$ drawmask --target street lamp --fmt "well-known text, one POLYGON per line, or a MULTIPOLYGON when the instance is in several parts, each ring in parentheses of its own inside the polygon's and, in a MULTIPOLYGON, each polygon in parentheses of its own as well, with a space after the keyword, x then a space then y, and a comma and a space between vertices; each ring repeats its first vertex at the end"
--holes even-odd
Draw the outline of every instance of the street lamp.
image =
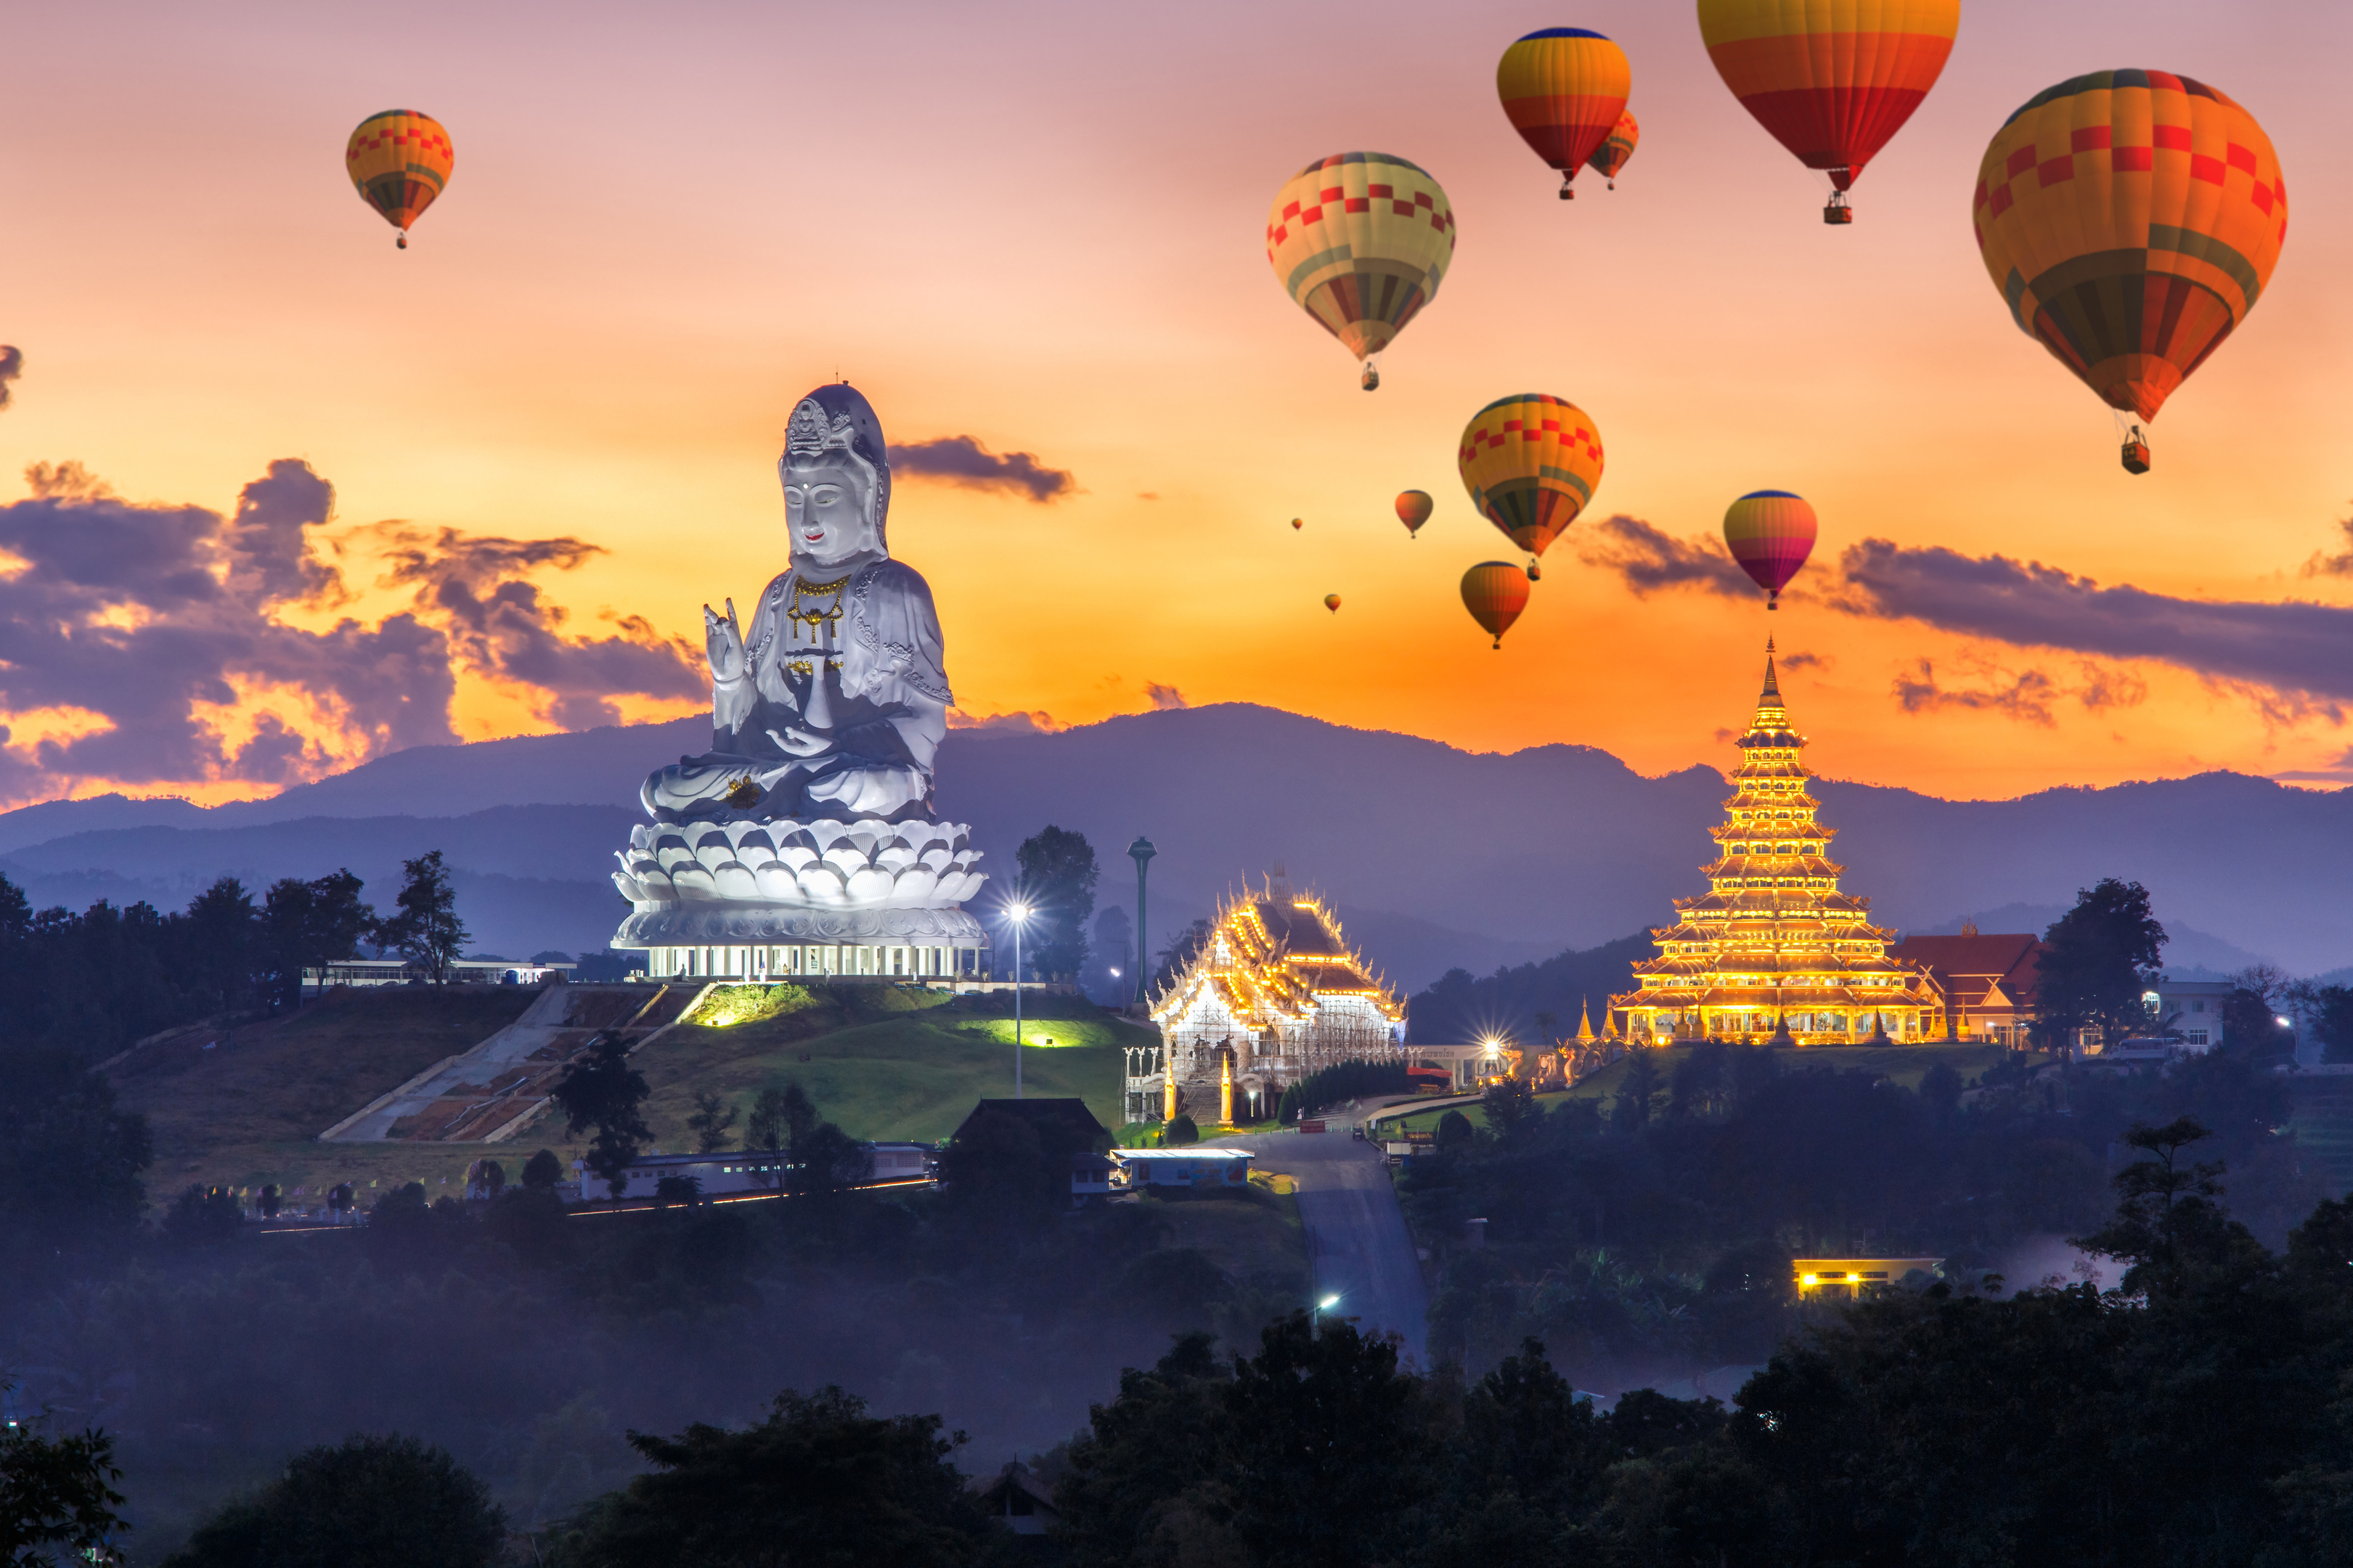
POLYGON ((1021 1048, 1022 1044, 1021 991, 1022 973, 1022 934, 1031 909, 1026 902, 1018 901, 1008 906, 1008 912, 1014 924, 1015 939, 1015 976, 1016 1035, 1015 1038, 1016 1100, 1023 1099, 1021 1048))
POLYGON ((1335 1293, 1324 1297, 1315 1305, 1314 1317, 1319 1321, 1322 1315, 1330 1311, 1340 1303, 1341 1296, 1335 1293))

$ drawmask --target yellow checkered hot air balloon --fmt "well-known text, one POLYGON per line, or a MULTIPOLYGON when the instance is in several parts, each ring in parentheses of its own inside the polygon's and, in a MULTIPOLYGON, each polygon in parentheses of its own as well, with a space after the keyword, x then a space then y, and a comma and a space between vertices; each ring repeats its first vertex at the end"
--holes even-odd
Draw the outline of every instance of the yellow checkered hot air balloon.
MULTIPOLYGON (((2279 161, 2264 132, 2249 112, 2219 90, 2193 79, 2156 70, 2121 69, 2073 78, 2036 96, 2010 118, 1985 153, 1973 198, 1973 222, 1983 261, 2018 324, 2114 408, 2146 423, 2246 316, 2267 284, 2284 245, 2288 206, 2279 161)), ((2146 473, 2149 459, 2144 431, 2135 424, 2124 445, 2126 468, 2146 473)))
POLYGON ((396 244, 406 249, 407 228, 444 190, 454 164, 454 150, 447 131, 431 116, 410 110, 393 110, 369 116, 351 133, 346 151, 347 172, 362 197, 400 232, 396 244))
POLYGON ((1450 202, 1434 178, 1410 162, 1379 153, 1346 153, 1317 161, 1291 179, 1276 195, 1268 221, 1266 242, 1271 266, 1291 298, 1364 363, 1362 384, 1368 392, 1379 384, 1374 359, 1433 297, 1451 259, 1456 231, 1450 202))
POLYGON ((1622 116, 1630 89, 1630 66, 1621 48, 1604 35, 1579 27, 1551 27, 1527 34, 1507 47, 1497 67, 1497 92, 1509 121, 1539 157, 1562 174, 1560 199, 1574 199, 1574 174, 1609 138, 1622 116))
POLYGON ((1496 400, 1479 411, 1465 428, 1459 449, 1459 468, 1474 506, 1521 549, 1539 557, 1589 502, 1603 472, 1603 451, 1596 425, 1576 405, 1548 395, 1523 394, 1496 400))

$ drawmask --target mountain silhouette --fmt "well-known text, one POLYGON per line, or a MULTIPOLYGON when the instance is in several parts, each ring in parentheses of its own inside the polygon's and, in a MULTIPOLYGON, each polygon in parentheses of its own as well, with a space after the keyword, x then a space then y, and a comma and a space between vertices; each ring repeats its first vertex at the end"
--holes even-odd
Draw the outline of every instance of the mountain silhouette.
MULTIPOLYGON (((1127 715, 1054 733, 953 731, 940 754, 936 804, 944 818, 971 824, 994 880, 974 905, 984 917, 1012 874, 1018 842, 1050 822, 1087 835, 1103 867, 1096 900, 1134 905, 1130 840, 1150 838, 1153 945, 1278 864, 1335 903, 1353 939, 1409 991, 1457 965, 1482 973, 1604 943, 1667 921, 1672 897, 1697 894, 1727 784, 1707 766, 1648 778, 1599 749, 1559 744, 1488 754, 1240 703, 1127 715)), ((458 871, 461 910, 486 952, 601 947, 623 908, 605 877, 638 812, 634 792, 648 771, 710 743, 705 719, 405 751, 269 799, 214 807, 116 796, 46 804, 0 815, 0 868, 41 907, 105 898, 176 905, 224 873, 258 884, 350 866, 387 905, 402 858, 439 847, 458 871)), ((2003 802, 1950 802, 1914 792, 1825 779, 1817 785, 1849 890, 1871 897, 1882 923, 1926 930, 1979 912, 2060 910, 2101 876, 2141 880, 2176 939, 2174 963, 2221 968, 2256 954, 2306 973, 2353 962, 2353 795, 2302 790, 2244 775, 2213 773, 2100 789, 2061 788, 2003 802)))

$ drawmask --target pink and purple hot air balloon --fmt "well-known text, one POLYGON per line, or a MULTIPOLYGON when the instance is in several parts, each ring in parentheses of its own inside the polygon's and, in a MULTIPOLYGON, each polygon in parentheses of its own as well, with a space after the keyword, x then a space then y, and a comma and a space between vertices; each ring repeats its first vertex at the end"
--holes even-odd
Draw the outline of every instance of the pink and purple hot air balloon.
POLYGON ((1778 595, 1808 560, 1817 538, 1818 525, 1814 510, 1802 498, 1786 490, 1759 490, 1742 496, 1728 508, 1724 523, 1725 539, 1736 562, 1768 595, 1768 609, 1778 609, 1778 595))

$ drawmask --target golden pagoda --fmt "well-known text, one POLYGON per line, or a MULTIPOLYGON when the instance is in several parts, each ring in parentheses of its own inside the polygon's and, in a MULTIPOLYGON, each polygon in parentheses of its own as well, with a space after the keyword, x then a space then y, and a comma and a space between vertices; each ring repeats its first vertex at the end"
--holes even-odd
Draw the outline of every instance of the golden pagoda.
POLYGON ((1712 884, 1706 895, 1676 900, 1677 923, 1651 931, 1660 954, 1633 965, 1638 990, 1610 998, 1611 1017, 1630 1043, 1664 1045, 1704 1037, 1802 1046, 1917 1041, 1928 1037, 1943 1001, 1927 970, 1888 954, 1896 933, 1870 923, 1868 900, 1840 891, 1841 867, 1828 857, 1834 830, 1820 825, 1801 756, 1807 740, 1789 727, 1769 643, 1764 684, 1752 726, 1736 742, 1743 753, 1723 823, 1713 829, 1719 856, 1701 868, 1712 884))

